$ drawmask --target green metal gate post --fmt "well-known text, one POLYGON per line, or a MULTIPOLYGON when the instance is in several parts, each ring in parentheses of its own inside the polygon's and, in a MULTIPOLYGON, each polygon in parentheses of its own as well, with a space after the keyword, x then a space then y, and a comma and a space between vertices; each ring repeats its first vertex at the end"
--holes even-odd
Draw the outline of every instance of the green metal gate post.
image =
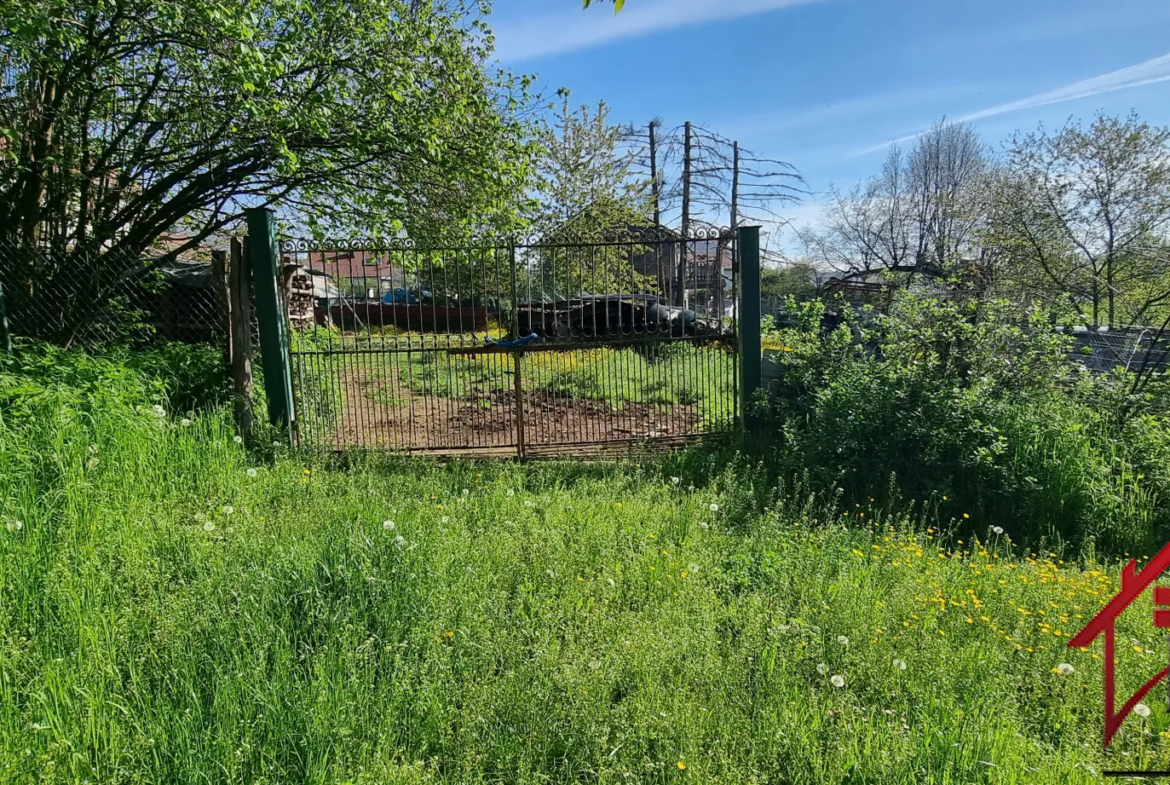
POLYGON ((738 228, 739 287, 740 291, 739 316, 736 331, 738 336, 740 379, 740 411, 743 425, 750 427, 752 419, 749 414, 749 407, 756 391, 761 385, 762 369, 761 322, 759 226, 738 228))
POLYGON ((246 211, 248 234, 248 252, 253 273, 264 382, 270 422, 276 426, 290 427, 293 421, 293 403, 288 319, 281 304, 280 291, 281 270, 276 240, 274 216, 271 210, 264 208, 253 208, 246 211))

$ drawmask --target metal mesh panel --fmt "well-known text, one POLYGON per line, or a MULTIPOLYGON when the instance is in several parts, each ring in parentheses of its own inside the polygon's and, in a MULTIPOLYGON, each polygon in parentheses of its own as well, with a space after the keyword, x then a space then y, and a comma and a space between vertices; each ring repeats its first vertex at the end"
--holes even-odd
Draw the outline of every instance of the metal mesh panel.
POLYGON ((115 252, 84 253, 72 250, 57 250, 0 243, 0 283, 9 328, 13 336, 33 338, 67 346, 97 347, 118 343, 140 345, 160 340, 205 341, 222 342, 225 331, 220 291, 209 259, 193 258, 171 259, 164 256, 119 254, 115 252))

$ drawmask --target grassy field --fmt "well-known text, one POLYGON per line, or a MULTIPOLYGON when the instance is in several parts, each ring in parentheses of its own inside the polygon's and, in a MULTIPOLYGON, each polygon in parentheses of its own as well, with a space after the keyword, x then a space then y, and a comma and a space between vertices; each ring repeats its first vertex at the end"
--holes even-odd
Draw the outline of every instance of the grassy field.
MULTIPOLYGON (((762 486, 757 471, 727 453, 690 453, 650 465, 379 462, 351 457, 344 466, 278 447, 244 449, 219 412, 192 418, 152 410, 149 397, 130 405, 98 387, 86 394, 38 392, 0 432, 0 782, 138 783, 633 782, 1088 782, 1103 767, 1166 767, 1170 760, 1163 700, 1150 697, 1151 717, 1129 719, 1106 759, 1100 752, 1100 650, 1068 651, 1063 644, 1113 591, 1117 565, 1014 551, 1007 532, 941 539, 933 518, 860 507, 842 511, 790 488, 762 486)), ((1145 599, 1122 619, 1123 695, 1165 663, 1145 599)))

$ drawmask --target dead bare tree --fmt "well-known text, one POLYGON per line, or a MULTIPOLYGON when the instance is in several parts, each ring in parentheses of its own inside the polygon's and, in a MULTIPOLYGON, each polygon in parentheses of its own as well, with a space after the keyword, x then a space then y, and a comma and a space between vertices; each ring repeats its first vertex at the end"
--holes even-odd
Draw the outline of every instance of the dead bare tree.
POLYGON ((985 219, 985 182, 991 168, 988 154, 975 131, 965 124, 946 122, 944 118, 918 138, 908 154, 898 145, 891 146, 880 173, 846 191, 834 191, 825 210, 822 229, 802 232, 800 236, 808 251, 841 272, 885 270, 938 277, 954 271, 975 249, 978 228, 985 219))

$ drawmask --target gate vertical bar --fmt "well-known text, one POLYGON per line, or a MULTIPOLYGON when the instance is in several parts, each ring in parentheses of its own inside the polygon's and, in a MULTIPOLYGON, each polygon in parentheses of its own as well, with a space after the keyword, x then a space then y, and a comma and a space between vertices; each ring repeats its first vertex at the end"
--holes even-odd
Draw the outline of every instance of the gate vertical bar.
MULTIPOLYGON (((523 349, 518 349, 513 352, 514 364, 514 386, 516 417, 515 425, 516 429, 518 458, 523 459, 525 455, 524 436, 524 394, 521 375, 523 349)), ((517 262, 515 243, 509 243, 509 252, 512 310, 512 340, 519 340, 519 309, 516 266, 517 262)))
POLYGON ((281 278, 273 212, 265 208, 252 208, 245 211, 249 235, 248 246, 254 281, 265 389, 270 421, 274 426, 291 427, 293 422, 293 406, 289 343, 288 319, 282 308, 280 294, 281 278))
POLYGON ((759 226, 738 228, 739 285, 740 289, 739 316, 736 326, 740 373, 740 426, 750 426, 752 418, 748 414, 750 401, 761 384, 762 351, 761 342, 761 320, 759 226))

